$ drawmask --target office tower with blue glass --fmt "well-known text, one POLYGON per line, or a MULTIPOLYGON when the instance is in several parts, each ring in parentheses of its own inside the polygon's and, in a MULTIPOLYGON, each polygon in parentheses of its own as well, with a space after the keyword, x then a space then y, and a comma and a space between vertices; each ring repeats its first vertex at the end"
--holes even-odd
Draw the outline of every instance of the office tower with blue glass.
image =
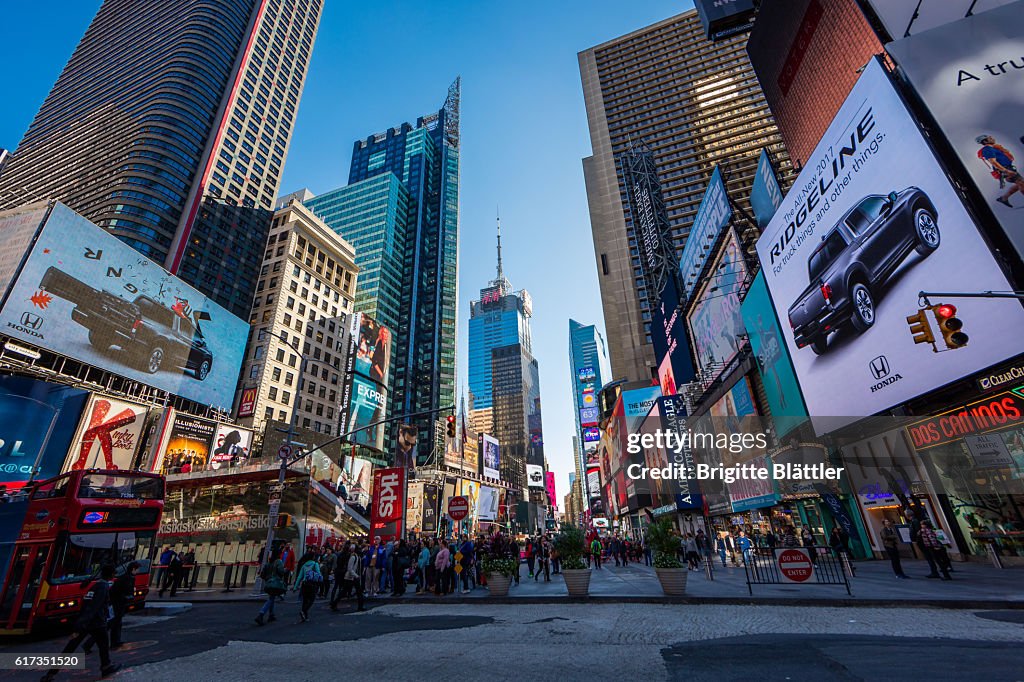
POLYGON ((573 388, 576 428, 576 436, 579 445, 574 453, 578 459, 575 470, 586 473, 588 459, 595 459, 600 436, 596 430, 599 421, 597 396, 603 385, 611 380, 611 372, 607 349, 603 337, 595 325, 585 325, 570 318, 569 323, 569 334, 570 384, 573 388))

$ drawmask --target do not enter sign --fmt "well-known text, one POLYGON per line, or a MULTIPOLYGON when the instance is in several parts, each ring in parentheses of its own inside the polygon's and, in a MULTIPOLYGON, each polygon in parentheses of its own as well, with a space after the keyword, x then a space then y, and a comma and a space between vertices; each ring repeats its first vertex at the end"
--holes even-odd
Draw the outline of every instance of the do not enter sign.
POLYGON ((784 582, 803 583, 809 580, 813 575, 814 567, 807 549, 798 548, 784 549, 778 554, 777 561, 781 577, 784 582))
POLYGON ((468 499, 463 496, 456 496, 449 499, 448 514, 451 519, 455 521, 460 521, 466 518, 469 512, 469 506, 468 499))

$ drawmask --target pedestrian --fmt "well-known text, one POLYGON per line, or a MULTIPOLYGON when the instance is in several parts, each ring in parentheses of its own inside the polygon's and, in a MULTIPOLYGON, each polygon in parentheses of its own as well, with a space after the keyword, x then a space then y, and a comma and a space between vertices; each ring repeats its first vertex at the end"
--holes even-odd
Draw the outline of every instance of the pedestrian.
POLYGON ((427 589, 427 569, 430 559, 430 550, 427 543, 424 543, 419 551, 417 559, 417 585, 416 594, 425 593, 427 589))
POLYGON ((884 550, 890 561, 895 576, 900 579, 910 579, 903 571, 898 547, 899 543, 899 537, 892 519, 886 519, 880 534, 881 539, 884 550))
POLYGON ((934 553, 931 548, 926 546, 922 541, 921 532, 924 520, 924 510, 919 508, 918 510, 912 509, 908 510, 907 514, 910 519, 910 534, 912 543, 918 548, 928 563, 930 571, 926 578, 939 579, 939 575, 934 553))
POLYGON ((471 591, 469 585, 472 583, 474 590, 476 585, 474 574, 475 550, 474 544, 467 534, 463 534, 462 539, 462 544, 459 551, 462 555, 460 562, 463 569, 461 572, 462 592, 465 595, 471 591))
POLYGON ((537 581, 543 572, 545 578, 545 582, 550 582, 550 564, 549 560, 551 547, 549 542, 545 539, 541 538, 538 542, 537 547, 537 558, 536 571, 534 575, 534 580, 537 581))
POLYGON ((801 540, 803 547, 808 549, 812 563, 816 565, 818 551, 816 545, 816 541, 813 534, 807 526, 803 526, 801 533, 801 540))
POLYGON ((110 644, 111 651, 118 649, 123 645, 122 634, 122 621, 134 596, 136 576, 140 567, 139 561, 132 561, 126 566, 123 574, 114 581, 110 591, 110 599, 114 617, 109 622, 110 644))
POLYGON ((749 537, 747 537, 744 530, 740 530, 735 542, 737 548, 742 557, 743 563, 744 565, 748 565, 750 561, 753 544, 749 537))
POLYGON ((644 559, 645 566, 653 566, 653 554, 651 546, 646 536, 642 541, 642 552, 644 559))
POLYGON ((515 562, 515 568, 512 576, 516 586, 518 586, 520 582, 521 558, 520 553, 520 549, 518 544, 514 537, 510 537, 507 550, 510 558, 515 562))
POLYGON ((165 591, 170 587, 170 597, 175 597, 177 589, 181 581, 183 567, 183 563, 181 554, 172 550, 164 577, 164 581, 161 586, 158 593, 159 597, 163 597, 165 591))
POLYGON ((784 531, 782 539, 782 548, 796 548, 800 546, 793 526, 787 526, 784 531))
POLYGON ((536 547, 533 538, 527 537, 525 544, 525 551, 528 570, 528 578, 533 578, 534 576, 536 547))
POLYGON ((727 565, 726 557, 727 553, 731 553, 732 549, 732 539, 730 535, 723 531, 720 530, 716 545, 717 552, 719 555, 722 567, 725 568, 727 565))
MULTIPOLYGON (((931 554, 932 559, 929 563, 934 563, 941 572, 943 580, 952 580, 950 573, 950 563, 944 547, 938 537, 930 520, 926 519, 921 521, 920 532, 920 542, 925 551, 931 554)), ((928 575, 929 579, 936 576, 928 575)))
POLYGON ((628 559, 631 548, 631 544, 628 539, 623 538, 620 544, 619 549, 621 564, 624 568, 628 563, 628 559))
POLYGON ((771 550, 774 550, 778 544, 778 539, 773 529, 769 528, 767 532, 764 537, 766 547, 771 550))
POLYGON ((550 558, 552 566, 552 575, 561 573, 561 557, 557 548, 552 543, 550 554, 550 558))
POLYGON ((290 543, 287 543, 282 552, 281 556, 288 578, 287 582, 291 582, 292 577, 294 573, 296 560, 294 549, 290 543))
POLYGON ((613 536, 608 548, 609 552, 615 563, 616 568, 619 566, 620 542, 618 536, 613 536))
POLYGON ((447 542, 443 539, 440 544, 440 548, 435 561, 435 568, 438 574, 436 593, 437 596, 442 596, 448 593, 448 577, 451 565, 451 557, 447 542))
POLYGON ((156 584, 158 587, 163 585, 167 569, 170 559, 174 552, 171 546, 166 546, 160 556, 158 562, 157 573, 155 579, 156 584))
POLYGON ((255 619, 256 623, 261 626, 264 624, 264 616, 268 616, 267 622, 272 622, 276 620, 274 613, 274 606, 277 599, 287 591, 287 573, 282 558, 282 547, 275 547, 271 552, 269 560, 262 568, 260 576, 263 581, 263 589, 268 598, 255 619))
POLYGON ((357 601, 357 611, 365 611, 364 600, 364 587, 361 582, 362 569, 361 562, 361 546, 349 553, 345 570, 344 579, 345 585, 344 592, 346 596, 353 590, 357 601))
POLYGON ((392 558, 392 579, 393 589, 392 596, 401 596, 405 594, 406 588, 405 574, 411 563, 411 551, 405 539, 401 539, 399 542, 392 558))
MULTIPOLYGON (((107 628, 111 608, 110 597, 111 584, 115 575, 114 565, 104 565, 100 571, 100 577, 90 586, 83 599, 83 605, 75 624, 71 639, 63 649, 62 654, 69 654, 75 651, 79 645, 88 639, 94 641, 99 651, 101 670, 101 676, 106 677, 116 672, 122 666, 111 663, 107 628)), ((50 669, 42 678, 43 682, 49 682, 57 677, 58 669, 50 669)))
POLYGON ((320 573, 320 565, 313 551, 307 551, 298 563, 295 582, 292 588, 299 591, 301 599, 300 616, 300 622, 307 622, 309 618, 309 611, 315 600, 324 576, 320 573))
POLYGON ((327 598, 329 595, 329 589, 334 573, 334 564, 336 560, 336 555, 329 546, 325 546, 322 551, 320 558, 320 571, 323 578, 319 590, 319 598, 327 598))
POLYGON ((698 570, 700 562, 700 557, 698 545, 695 536, 691 533, 686 533, 685 557, 690 571, 698 570))
POLYGON ((596 569, 600 570, 602 567, 601 563, 602 553, 602 546, 600 541, 596 536, 591 544, 591 551, 596 569))
POLYGON ((330 608, 336 611, 338 601, 345 596, 347 597, 347 588, 346 577, 349 560, 352 554, 352 549, 351 544, 346 542, 341 550, 335 554, 332 563, 332 570, 334 578, 334 583, 330 595, 330 608))
POLYGON ((855 577, 855 571, 850 554, 849 545, 849 536, 842 527, 837 525, 832 530, 830 536, 830 546, 836 557, 841 563, 845 556, 846 561, 850 568, 851 575, 855 577))

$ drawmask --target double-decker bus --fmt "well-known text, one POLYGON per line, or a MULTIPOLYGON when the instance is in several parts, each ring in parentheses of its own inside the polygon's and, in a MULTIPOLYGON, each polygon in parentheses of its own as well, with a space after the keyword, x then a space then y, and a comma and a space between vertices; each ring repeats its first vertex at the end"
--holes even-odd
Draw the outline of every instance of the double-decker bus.
POLYGON ((164 503, 165 478, 156 474, 122 470, 82 470, 71 472, 34 484, 30 490, 24 522, 14 544, 13 553, 0 597, 0 634, 23 634, 43 627, 73 624, 81 608, 84 595, 104 564, 113 564, 120 575, 132 560, 140 563, 130 610, 141 607, 147 596, 150 564, 164 503))

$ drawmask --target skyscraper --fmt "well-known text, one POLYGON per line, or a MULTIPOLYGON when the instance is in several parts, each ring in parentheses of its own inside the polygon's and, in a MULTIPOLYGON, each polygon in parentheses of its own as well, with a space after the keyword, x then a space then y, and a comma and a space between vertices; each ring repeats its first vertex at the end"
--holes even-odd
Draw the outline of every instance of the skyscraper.
MULTIPOLYGON (((445 103, 439 111, 418 118, 415 125, 406 123, 355 142, 349 178, 350 186, 381 176, 394 175, 408 194, 408 214, 402 259, 399 313, 396 338, 393 414, 414 413, 455 405, 455 388, 457 309, 457 267, 460 129, 459 124, 460 80, 456 79, 449 89, 445 103)), ((420 435, 420 442, 437 443, 437 421, 422 419, 426 431, 420 435)), ((345 238, 359 245, 343 222, 334 228, 345 238)), ((371 275, 361 275, 365 282, 371 275)))
POLYGON ((20 205, 34 198, 58 199, 165 267, 240 317, 248 317, 271 223, 272 210, 320 18, 322 0, 149 0, 105 0, 0 177, 0 209, 20 205))
POLYGON ((596 453, 600 437, 597 431, 584 432, 587 429, 596 429, 599 420, 597 396, 603 385, 611 380, 611 373, 606 346, 603 338, 595 325, 584 325, 570 318, 569 323, 569 339, 570 381, 573 391, 576 431, 573 437, 576 472, 583 478, 588 458, 596 453))
POLYGON ((696 11, 690 11, 581 52, 579 60, 593 153, 583 163, 612 370, 616 379, 646 381, 657 375, 650 333, 651 311, 659 302, 645 287, 639 246, 628 207, 627 189, 623 173, 623 158, 632 143, 641 142, 652 151, 677 255, 681 254, 708 179, 716 163, 722 167, 731 197, 745 208, 761 148, 768 148, 781 175, 791 172, 788 158, 745 52, 746 31, 713 43, 707 39, 696 11))

